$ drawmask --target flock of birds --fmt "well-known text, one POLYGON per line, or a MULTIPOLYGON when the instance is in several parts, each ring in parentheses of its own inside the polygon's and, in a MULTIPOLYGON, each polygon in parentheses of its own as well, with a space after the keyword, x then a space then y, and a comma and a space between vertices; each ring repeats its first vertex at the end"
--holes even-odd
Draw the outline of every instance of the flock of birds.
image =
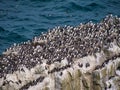
POLYGON ((93 55, 97 52, 101 52, 101 50, 104 50, 109 48, 111 42, 115 42, 119 47, 120 45, 120 18, 119 18, 116 16, 109 15, 100 22, 96 24, 90 22, 83 24, 82 23, 78 26, 75 27, 69 26, 62 27, 58 26, 51 30, 48 30, 48 32, 44 33, 38 37, 34 37, 31 41, 24 42, 20 44, 15 44, 5 51, 0 57, 0 77, 6 76, 7 73, 12 73, 15 71, 19 70, 21 66, 25 66, 30 69, 31 68, 35 66, 37 64, 42 64, 46 59, 46 63, 49 64, 56 62, 61 62, 65 57, 70 65, 72 63, 74 59, 79 58, 81 58, 88 55, 93 55))

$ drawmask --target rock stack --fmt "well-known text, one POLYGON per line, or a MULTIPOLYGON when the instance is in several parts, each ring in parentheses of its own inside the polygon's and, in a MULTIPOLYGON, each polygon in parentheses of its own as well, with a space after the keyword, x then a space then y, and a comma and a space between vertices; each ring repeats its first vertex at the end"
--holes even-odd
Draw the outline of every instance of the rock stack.
POLYGON ((19 44, 15 44, 6 50, 0 57, 0 90, 120 90, 120 19, 116 16, 108 15, 100 22, 96 24, 90 22, 83 24, 82 23, 79 25, 75 27, 70 26, 60 27, 60 26, 48 31, 49 32, 43 33, 39 37, 35 37, 30 41, 24 42, 19 44))

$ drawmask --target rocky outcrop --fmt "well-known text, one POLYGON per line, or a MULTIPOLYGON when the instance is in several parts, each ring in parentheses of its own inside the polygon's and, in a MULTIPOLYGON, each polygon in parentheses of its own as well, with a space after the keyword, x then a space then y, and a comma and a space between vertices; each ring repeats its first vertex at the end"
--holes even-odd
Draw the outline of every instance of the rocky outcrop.
POLYGON ((77 27, 72 27, 68 26, 62 27, 58 27, 52 30, 47 32, 46 34, 42 34, 40 37, 36 37, 31 41, 25 42, 17 45, 15 44, 3 53, 0 57, 0 90, 120 90, 120 18, 116 17, 117 16, 113 17, 112 15, 108 16, 99 23, 98 24, 94 24, 90 22, 86 24, 82 24, 77 27))

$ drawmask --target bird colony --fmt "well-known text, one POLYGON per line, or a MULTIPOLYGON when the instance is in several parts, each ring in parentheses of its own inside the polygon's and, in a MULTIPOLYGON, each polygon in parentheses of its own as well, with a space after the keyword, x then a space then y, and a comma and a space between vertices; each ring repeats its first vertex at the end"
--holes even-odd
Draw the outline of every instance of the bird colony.
POLYGON ((98 23, 94 24, 93 22, 84 23, 80 23, 80 25, 74 27, 65 25, 64 27, 60 27, 60 26, 54 28, 45 33, 42 33, 40 36, 36 37, 29 41, 20 43, 21 44, 15 44, 13 45, 0 55, 0 90, 98 90, 120 90, 120 18, 116 16, 108 15, 98 23))

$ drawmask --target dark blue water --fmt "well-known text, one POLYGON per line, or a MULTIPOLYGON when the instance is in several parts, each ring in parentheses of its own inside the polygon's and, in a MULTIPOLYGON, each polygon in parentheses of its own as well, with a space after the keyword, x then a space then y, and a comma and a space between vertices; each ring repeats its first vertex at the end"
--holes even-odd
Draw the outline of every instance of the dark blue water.
POLYGON ((7 48, 11 46, 14 43, 18 43, 32 39, 35 36, 37 36, 41 34, 41 32, 46 32, 48 29, 53 28, 56 26, 60 26, 69 25, 75 26, 80 24, 82 22, 84 23, 89 21, 98 22, 107 15, 110 14, 120 16, 120 0, 0 0, 0 54, 7 48))

